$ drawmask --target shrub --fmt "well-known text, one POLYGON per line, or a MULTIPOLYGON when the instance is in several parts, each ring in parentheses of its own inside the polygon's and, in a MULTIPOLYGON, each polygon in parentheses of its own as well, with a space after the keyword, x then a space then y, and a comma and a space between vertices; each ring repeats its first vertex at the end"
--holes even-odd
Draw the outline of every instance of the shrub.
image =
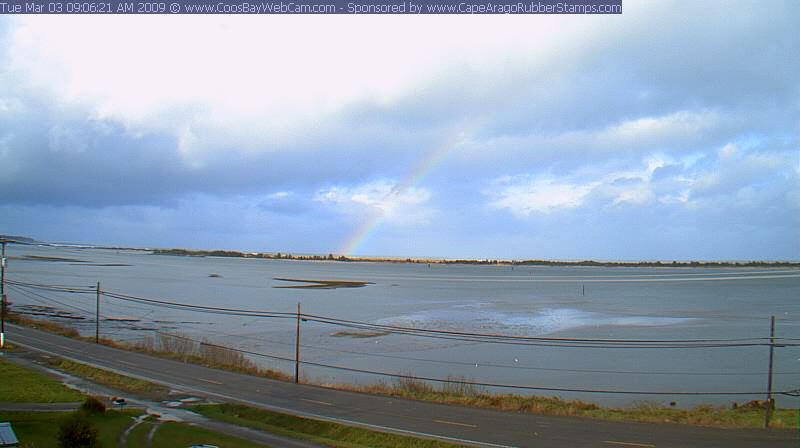
POLYGON ((428 393, 433 392, 433 387, 429 384, 423 381, 410 376, 406 377, 400 377, 396 379, 397 386, 401 391, 414 394, 423 393, 428 393))
POLYGON ((77 412, 70 415, 60 426, 57 439, 59 448, 100 448, 101 445, 98 439, 98 430, 89 420, 86 414, 81 412, 77 412))
POLYGON ((87 414, 95 414, 102 413, 106 411, 106 407, 104 403, 98 399, 90 395, 80 406, 80 411, 81 411, 87 414))
POLYGON ((441 392, 450 395, 469 397, 477 397, 487 394, 486 390, 479 386, 470 383, 474 382, 462 376, 448 376, 446 381, 441 384, 441 392))

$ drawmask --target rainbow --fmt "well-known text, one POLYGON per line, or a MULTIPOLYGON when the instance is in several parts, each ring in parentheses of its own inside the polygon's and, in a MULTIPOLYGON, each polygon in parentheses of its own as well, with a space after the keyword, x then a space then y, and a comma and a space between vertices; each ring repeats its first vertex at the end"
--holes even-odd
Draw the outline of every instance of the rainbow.
MULTIPOLYGON (((402 194, 415 186, 438 164, 444 159, 451 150, 465 141, 466 132, 461 131, 450 137, 441 144, 432 150, 416 164, 412 170, 393 189, 393 193, 402 194)), ((380 225, 383 220, 383 214, 378 211, 375 211, 357 227, 356 231, 346 240, 339 253, 343 255, 352 255, 364 244, 380 225)))

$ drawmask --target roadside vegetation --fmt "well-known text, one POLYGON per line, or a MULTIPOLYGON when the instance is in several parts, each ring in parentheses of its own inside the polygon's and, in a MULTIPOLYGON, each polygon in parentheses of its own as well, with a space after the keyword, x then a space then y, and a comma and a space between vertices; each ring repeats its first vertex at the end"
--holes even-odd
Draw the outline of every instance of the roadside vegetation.
POLYGON ((79 332, 74 328, 55 322, 37 319, 34 319, 6 310, 6 320, 10 322, 64 336, 74 338, 81 338, 79 332))
POLYGON ((448 448, 461 446, 435 440, 422 439, 387 433, 322 421, 288 415, 236 404, 220 404, 218 405, 200 405, 190 408, 195 412, 213 419, 261 430, 297 439, 305 440, 331 447, 350 448, 392 448, 396 447, 415 448, 448 448))
POLYGON ((212 368, 288 381, 294 378, 278 370, 261 368, 239 351, 210 342, 206 340, 200 342, 176 333, 171 334, 159 333, 152 337, 147 338, 135 344, 122 345, 123 348, 183 362, 201 365, 212 368))
MULTIPOLYGON (((199 342, 179 334, 158 333, 154 337, 149 337, 135 343, 125 343, 106 338, 99 338, 99 342, 104 345, 125 350, 137 352, 172 360, 257 376, 289 381, 294 377, 280 371, 260 367, 240 352, 233 349, 212 343, 206 340, 199 342)), ((89 342, 94 342, 96 338, 81 336, 77 330, 68 326, 53 322, 29 318, 15 313, 8 313, 7 318, 10 322, 89 342)))
POLYGON ((76 376, 87 379, 95 383, 107 386, 117 390, 134 394, 143 398, 154 399, 166 399, 170 391, 168 387, 147 381, 129 377, 105 370, 63 359, 55 359, 51 361, 51 366, 76 376))
MULTIPOLYGON (((670 423, 731 428, 762 428, 764 423, 765 407, 763 402, 749 402, 735 408, 718 406, 702 405, 689 409, 680 409, 663 405, 656 402, 637 402, 629 408, 613 408, 601 407, 593 403, 550 397, 524 396, 508 394, 503 395, 489 394, 482 389, 462 382, 463 378, 452 378, 452 382, 445 382, 438 389, 425 382, 409 379, 401 379, 391 384, 381 384, 359 387, 347 387, 349 390, 431 402, 495 409, 504 411, 521 412, 565 416, 575 416, 618 421, 630 421, 654 423, 670 423)), ((771 428, 798 428, 798 410, 790 409, 775 409, 770 424, 771 428)))
MULTIPOLYGON (((628 408, 607 408, 588 402, 550 397, 526 396, 507 394, 490 394, 481 388, 466 384, 464 378, 453 378, 437 387, 426 382, 412 379, 401 378, 391 383, 383 382, 367 386, 324 384, 323 387, 447 404, 469 406, 507 411, 566 416, 576 416, 608 420, 682 424, 731 428, 763 428, 765 405, 761 402, 750 402, 734 407, 702 405, 687 410, 650 402, 636 403, 628 408)), ((236 350, 204 341, 199 342, 178 334, 159 334, 136 344, 125 344, 102 338, 101 343, 118 348, 209 367, 292 382, 293 377, 280 371, 258 367, 255 363, 236 350)), ((60 334, 90 341, 95 339, 78 336, 77 331, 55 323, 38 321, 14 315, 15 322, 60 334)), ((800 410, 788 409, 775 409, 770 424, 771 428, 799 428, 800 410)))

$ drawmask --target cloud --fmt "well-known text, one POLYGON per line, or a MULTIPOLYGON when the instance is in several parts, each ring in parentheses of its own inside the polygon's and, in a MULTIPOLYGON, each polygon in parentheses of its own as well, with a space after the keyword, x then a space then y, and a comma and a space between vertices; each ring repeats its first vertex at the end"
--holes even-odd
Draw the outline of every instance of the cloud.
POLYGON ((719 114, 711 111, 701 110, 697 111, 683 110, 656 117, 643 117, 624 121, 619 124, 613 125, 597 133, 587 135, 587 139, 596 142, 599 146, 608 147, 629 146, 633 144, 639 147, 647 147, 656 144, 663 145, 667 142, 681 141, 693 138, 717 125, 720 120, 719 114))
MULTIPOLYGON (((791 176, 791 168, 792 158, 788 153, 776 152, 763 152, 742 150, 735 144, 727 144, 718 151, 716 159, 716 169, 711 170, 698 174, 692 188, 692 197, 700 198, 734 193, 744 188, 756 186, 765 182, 779 181, 791 176)), ((794 160, 799 159, 795 155, 794 160)))
POLYGON ((731 126, 729 118, 718 112, 706 110, 690 110, 686 109, 655 116, 643 116, 635 118, 626 118, 609 123, 599 128, 581 128, 566 130, 544 130, 535 128, 528 134, 512 134, 495 137, 480 136, 473 138, 457 156, 466 159, 492 161, 491 167, 498 166, 540 165, 544 163, 563 166, 575 166, 591 161, 606 163, 610 159, 623 159, 636 160, 655 152, 669 153, 676 156, 704 151, 707 145, 716 142, 725 129, 731 126))
POLYGON ((92 236, 110 242, 129 233, 185 241, 256 241, 259 230, 278 251, 282 242, 311 251, 334 251, 368 218, 390 225, 365 242, 366 253, 478 256, 542 250, 555 257, 591 252, 603 258, 621 256, 628 236, 636 235, 643 257, 652 252, 713 255, 714 247, 731 246, 730 254, 784 254, 798 243, 800 95, 796 1, 766 7, 755 1, 741 1, 733 11, 724 0, 699 3, 630 1, 623 16, 585 17, 399 17, 243 17, 16 17, 0 18, 0 203, 4 226, 37 229, 39 236, 64 235, 61 222, 79 229, 69 236, 91 243, 92 236), (427 157, 456 134, 465 136, 435 160, 427 157), (399 185, 411 172, 425 175, 411 189, 399 185), (747 242, 753 228, 760 228, 763 242, 747 242), (216 218, 224 213, 239 217, 225 224, 216 218), (617 233, 600 237, 593 229, 617 233))
POLYGON ((649 207, 657 204, 689 207, 695 210, 724 209, 754 209, 768 205, 795 208, 793 188, 797 180, 796 164, 800 161, 800 155, 787 151, 766 153, 757 149, 743 150, 733 143, 721 147, 714 160, 701 162, 695 158, 680 160, 660 154, 649 155, 637 165, 620 170, 611 170, 607 167, 586 166, 558 177, 551 173, 506 176, 493 180, 492 187, 483 192, 489 198, 488 207, 508 211, 521 218, 539 214, 545 215, 564 210, 583 208, 596 209, 611 209, 624 206, 639 208, 649 207))
MULTIPOLYGON (((416 146, 419 142, 402 139, 382 143, 380 153, 374 150, 372 144, 378 138, 369 131, 344 131, 311 136, 270 151, 251 151, 238 145, 238 141, 230 135, 210 133, 204 128, 187 127, 177 136, 162 132, 131 132, 113 119, 97 119, 83 106, 66 107, 33 100, 23 93, 15 92, 10 104, 23 104, 24 108, 0 122, 0 203, 82 205, 98 207, 118 205, 169 205, 185 196, 198 193, 224 195, 265 195, 275 191, 314 190, 335 182, 348 182, 368 177, 387 159, 403 166, 401 147, 407 144, 416 146)), ((9 85, 0 84, 0 96, 9 85)))
POLYGON ((654 172, 666 164, 662 158, 653 156, 645 160, 643 167, 601 174, 598 170, 589 168, 560 177, 556 177, 551 173, 508 176, 496 179, 492 188, 483 193, 490 197, 489 207, 506 210, 519 217, 524 217, 534 214, 549 214, 561 210, 600 205, 605 206, 644 205, 654 200, 655 195, 650 184, 654 172))
POLYGON ((317 191, 314 197, 315 201, 333 206, 336 210, 348 214, 364 216, 371 216, 378 215, 387 223, 403 226, 425 224, 429 223, 434 213, 433 209, 428 205, 431 195, 431 191, 425 188, 411 187, 404 188, 394 181, 382 179, 362 184, 354 187, 334 186, 317 191))
POLYGON ((502 178, 496 181, 499 187, 499 191, 486 193, 494 198, 489 205, 495 208, 508 210, 518 216, 527 216, 536 212, 546 214, 561 209, 577 208, 584 204, 585 199, 597 184, 593 183, 578 185, 565 182, 559 182, 551 178, 522 176, 502 178))
POLYGON ((520 69, 542 57, 554 61, 556 53, 547 43, 567 48, 576 44, 578 37, 599 32, 599 25, 552 34, 565 19, 557 17, 533 27, 517 19, 499 18, 423 18, 416 20, 414 33, 406 33, 408 21, 396 16, 377 17, 367 23, 356 17, 229 17, 207 16, 178 21, 159 17, 149 17, 146 35, 141 33, 142 22, 134 17, 118 16, 102 18, 73 17, 67 22, 44 16, 15 19, 7 44, 7 72, 27 87, 45 92, 58 102, 89 105, 98 118, 110 118, 138 130, 178 132, 187 125, 228 130, 241 137, 253 132, 270 134, 272 139, 285 141, 307 125, 320 126, 351 105, 367 103, 379 106, 395 104, 432 85, 460 80, 467 89, 494 78, 498 61, 520 56, 520 69), (479 21, 483 32, 475 34, 473 25, 479 21), (366 34, 381 39, 363 39, 366 34), (443 36, 441 30, 444 25, 449 31, 443 36))
POLYGON ((311 207, 310 199, 295 192, 289 191, 279 191, 265 196, 259 205, 262 209, 267 211, 284 214, 301 214, 309 211, 311 207))

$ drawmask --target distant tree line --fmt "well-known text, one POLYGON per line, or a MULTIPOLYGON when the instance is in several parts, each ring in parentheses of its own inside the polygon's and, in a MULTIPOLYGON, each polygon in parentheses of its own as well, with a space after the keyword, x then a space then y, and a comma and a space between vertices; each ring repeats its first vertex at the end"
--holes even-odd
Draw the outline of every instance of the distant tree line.
POLYGON ((470 259, 432 259, 349 257, 330 253, 326 255, 300 255, 277 252, 278 253, 244 252, 225 250, 193 250, 172 248, 174 249, 154 249, 153 254, 160 255, 207 257, 226 257, 272 259, 311 261, 368 262, 439 264, 534 266, 578 266, 601 267, 682 267, 703 268, 738 267, 800 267, 800 262, 776 261, 748 261, 744 262, 710 261, 673 261, 669 262, 659 261, 622 262, 586 260, 580 261, 528 260, 470 259))

